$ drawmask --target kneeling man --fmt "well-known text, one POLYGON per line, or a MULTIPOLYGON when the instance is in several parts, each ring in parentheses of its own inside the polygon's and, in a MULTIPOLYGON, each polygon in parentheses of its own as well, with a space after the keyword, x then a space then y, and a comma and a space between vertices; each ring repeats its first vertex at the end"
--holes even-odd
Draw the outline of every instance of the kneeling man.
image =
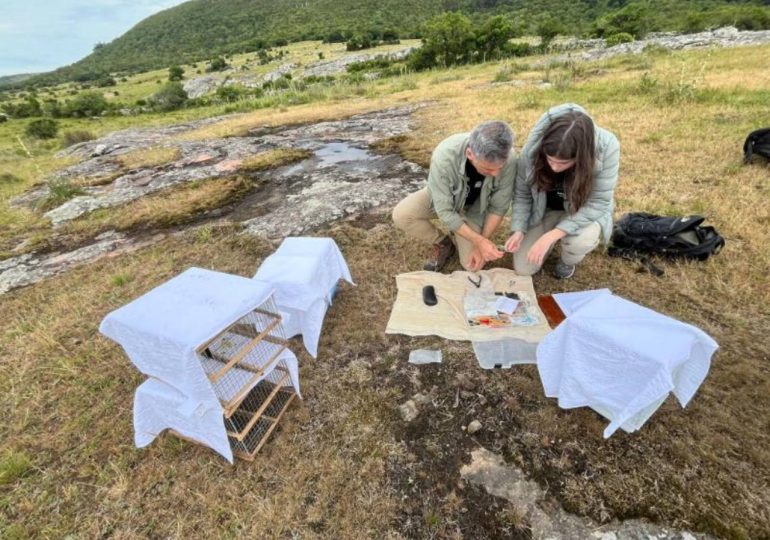
POLYGON ((510 207, 517 161, 512 150, 514 135, 508 124, 501 121, 488 121, 477 126, 472 132, 452 135, 438 145, 432 155, 427 187, 409 195, 394 208, 393 217, 396 226, 412 237, 431 245, 430 253, 424 266, 425 270, 440 271, 457 248, 462 266, 467 270, 474 271, 480 270, 486 262, 498 259, 504 255, 490 239, 510 207), (448 235, 434 225, 431 220, 437 217, 449 231, 448 235))

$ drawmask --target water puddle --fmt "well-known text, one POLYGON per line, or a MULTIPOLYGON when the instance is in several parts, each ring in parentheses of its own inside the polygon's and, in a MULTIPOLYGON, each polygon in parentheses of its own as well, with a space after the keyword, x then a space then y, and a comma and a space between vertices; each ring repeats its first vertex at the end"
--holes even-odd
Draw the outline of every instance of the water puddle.
POLYGON ((333 142, 325 145, 314 152, 316 157, 320 160, 317 168, 323 168, 335 165, 342 162, 359 161, 366 161, 375 159, 377 157, 365 149, 361 149, 344 142, 333 142))

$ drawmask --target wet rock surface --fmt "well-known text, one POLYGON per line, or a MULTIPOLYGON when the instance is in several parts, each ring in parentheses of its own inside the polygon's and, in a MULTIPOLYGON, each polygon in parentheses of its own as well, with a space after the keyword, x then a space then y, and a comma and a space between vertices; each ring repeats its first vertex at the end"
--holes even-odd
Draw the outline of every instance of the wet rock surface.
POLYGON ((66 253, 60 253, 56 252, 43 255, 26 254, 0 261, 0 294, 4 294, 10 290, 35 283, 43 279, 66 271, 74 267, 97 259, 108 254, 115 255, 138 249, 162 239, 166 235, 160 234, 150 238, 138 239, 132 239, 121 233, 110 231, 97 237, 95 243, 66 253))
MULTIPOLYGON (((88 179, 116 175, 111 182, 84 188, 85 194, 73 198, 46 213, 54 228, 100 208, 116 207, 179 184, 251 173, 259 178, 256 189, 239 202, 212 214, 215 218, 243 224, 245 232, 273 239, 302 234, 342 218, 352 218, 381 207, 388 207, 425 182, 426 170, 393 154, 376 154, 369 148, 373 143, 409 132, 412 114, 421 104, 352 116, 348 119, 282 128, 256 129, 246 136, 194 141, 179 140, 174 137, 218 121, 223 117, 158 128, 128 129, 70 147, 59 154, 82 157, 83 161, 56 173, 56 179, 88 179), (292 148, 310 151, 310 157, 298 163, 256 173, 240 170, 247 157, 278 148, 292 148), (154 147, 168 147, 178 150, 178 157, 170 163, 124 171, 114 158, 125 153, 154 147)), ((25 254, 0 262, 0 294, 95 259, 135 241, 118 234, 68 253, 49 255, 25 254)), ((17 198, 13 204, 33 207, 48 194, 48 186, 41 186, 17 198)))

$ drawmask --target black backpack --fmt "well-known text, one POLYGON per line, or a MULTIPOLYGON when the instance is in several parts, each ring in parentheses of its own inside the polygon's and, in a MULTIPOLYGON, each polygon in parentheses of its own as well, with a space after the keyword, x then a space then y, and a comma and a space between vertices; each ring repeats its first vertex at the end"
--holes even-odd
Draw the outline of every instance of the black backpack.
POLYGON ((673 258, 681 258, 704 261, 721 250, 725 243, 724 238, 718 234, 714 227, 701 225, 706 218, 699 216, 676 217, 672 216, 662 216, 646 213, 639 212, 625 214, 614 225, 609 255, 642 261, 649 271, 660 276, 664 272, 650 263, 646 255, 660 255, 673 258))
POLYGON ((744 163, 748 164, 751 160, 753 155, 758 155, 770 160, 770 128, 765 128, 754 131, 748 135, 743 147, 744 153, 744 163))

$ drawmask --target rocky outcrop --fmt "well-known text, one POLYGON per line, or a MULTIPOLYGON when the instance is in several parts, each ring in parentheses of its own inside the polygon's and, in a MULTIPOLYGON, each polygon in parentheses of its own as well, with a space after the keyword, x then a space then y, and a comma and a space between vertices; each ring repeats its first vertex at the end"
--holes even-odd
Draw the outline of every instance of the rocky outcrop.
POLYGON ((564 61, 569 59, 587 61, 603 59, 622 54, 638 54, 644 51, 646 47, 658 47, 673 50, 709 47, 732 47, 770 43, 770 31, 739 31, 733 27, 725 27, 711 31, 689 34, 661 33, 651 34, 645 39, 617 45, 610 47, 606 47, 603 42, 597 46, 596 40, 571 43, 569 48, 576 48, 587 45, 591 48, 577 52, 557 56, 542 62, 544 63, 564 61))
MULTIPOLYGON (((222 118, 159 128, 131 129, 113 133, 99 140, 85 142, 65 150, 60 154, 82 156, 84 161, 56 173, 59 178, 102 177, 117 170, 113 156, 147 147, 170 146, 177 148, 179 157, 170 163, 126 171, 108 184, 85 188, 86 194, 74 198, 45 213, 55 227, 97 209, 117 206, 186 182, 251 173, 240 170, 243 162, 249 156, 277 148, 295 148, 310 152, 310 157, 298 163, 259 172, 259 187, 241 202, 216 213, 216 217, 243 224, 243 232, 273 238, 308 232, 342 218, 353 217, 376 208, 389 206, 425 181, 425 170, 394 155, 379 155, 370 151, 370 144, 409 132, 412 112, 423 105, 413 105, 353 116, 348 119, 275 129, 258 129, 246 136, 198 141, 183 141, 171 137, 216 121, 222 118)), ((128 236, 109 235, 95 239, 95 244, 70 252, 43 256, 26 254, 0 262, 0 294, 95 259, 135 241, 128 236)), ((46 196, 44 187, 16 199, 16 204, 34 205, 34 197, 46 196)))
POLYGON ((482 448, 478 448, 471 453, 471 462, 461 468, 460 475, 465 480, 482 487, 491 495, 505 499, 512 503, 518 512, 530 526, 533 539, 565 540, 582 539, 610 540, 635 539, 678 540, 707 540, 713 538, 707 535, 674 530, 641 520, 630 520, 600 525, 586 518, 582 518, 568 513, 560 507, 546 511, 543 504, 546 494, 537 483, 528 479, 524 472, 517 468, 506 464, 502 457, 482 448))
POLYGON ((330 76, 345 72, 348 65, 355 63, 374 59, 380 57, 396 60, 405 58, 415 47, 408 47, 403 49, 389 53, 365 53, 349 55, 333 60, 317 62, 307 67, 302 74, 303 77, 314 76, 330 76))
POLYGON ((26 254, 16 257, 0 261, 0 295, 13 289, 35 283, 43 279, 66 271, 74 267, 94 260, 109 253, 115 254, 140 248, 162 238, 162 234, 152 238, 141 240, 131 239, 124 235, 113 231, 109 231, 97 237, 93 244, 65 253, 52 253, 44 255, 26 254))
POLYGON ((189 98, 196 98, 201 97, 215 90, 220 86, 224 84, 225 80, 217 76, 211 75, 206 75, 190 79, 184 82, 183 87, 189 98))

